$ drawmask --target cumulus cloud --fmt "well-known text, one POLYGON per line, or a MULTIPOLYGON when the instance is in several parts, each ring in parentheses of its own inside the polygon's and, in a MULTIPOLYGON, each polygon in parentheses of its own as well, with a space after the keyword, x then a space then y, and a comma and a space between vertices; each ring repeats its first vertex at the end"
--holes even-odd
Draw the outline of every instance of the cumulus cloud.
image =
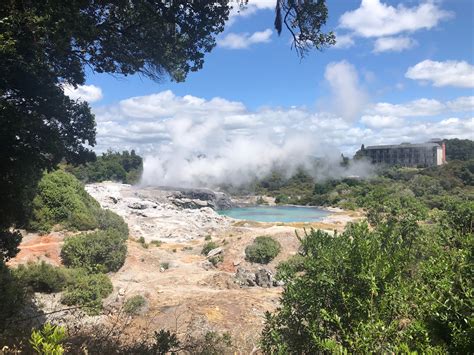
POLYGON ((382 37, 377 39, 374 43, 374 47, 373 51, 374 53, 389 52, 400 52, 414 47, 418 43, 414 39, 407 37, 382 37))
POLYGON ((474 66, 465 61, 461 61, 449 60, 444 62, 428 60, 425 60, 412 67, 409 67, 405 75, 408 79, 419 80, 426 82, 431 82, 436 87, 449 86, 469 88, 474 88, 474 66))
POLYGON ((402 126, 405 122, 402 118, 394 116, 369 115, 365 115, 361 117, 361 122, 367 126, 367 127, 376 128, 376 129, 381 128, 398 127, 402 126))
POLYGON ((254 32, 253 34, 245 33, 230 33, 221 38, 217 42, 218 46, 225 48, 232 49, 244 49, 249 47, 252 45, 260 43, 267 43, 271 41, 271 36, 273 32, 271 29, 265 29, 267 30, 254 32))
POLYGON ((352 31, 356 34, 363 37, 381 37, 397 35, 403 32, 412 32, 423 29, 430 29, 436 27, 440 21, 453 17, 452 13, 441 9, 436 1, 425 1, 417 6, 411 7, 406 7, 401 4, 395 7, 381 2, 380 0, 362 0, 360 7, 355 10, 344 13, 339 20, 339 26, 352 31))
POLYGON ((251 0, 244 6, 240 6, 240 3, 237 1, 234 3, 229 15, 229 19, 226 24, 228 27, 235 23, 239 18, 245 18, 249 17, 253 15, 259 11, 266 10, 274 10, 276 5, 276 0, 251 0))
POLYGON ((336 44, 332 47, 340 49, 344 49, 352 47, 355 43, 352 35, 344 34, 346 35, 340 35, 336 34, 336 44))
POLYGON ((71 98, 71 99, 76 100, 86 101, 90 103, 95 102, 101 100, 103 96, 101 88, 94 85, 80 85, 76 88, 71 85, 67 84, 62 86, 65 94, 71 98))
POLYGON ((438 115, 446 111, 447 107, 445 104, 433 99, 422 98, 415 100, 402 104, 394 104, 383 102, 377 103, 369 108, 367 112, 374 114, 390 116, 410 117, 427 116, 433 116, 438 115))
POLYGON ((449 101, 447 102, 447 106, 452 112, 456 112, 469 111, 474 114, 474 96, 464 96, 466 97, 461 97, 454 99, 456 100, 449 101))
POLYGON ((474 96, 466 96, 464 97, 460 97, 450 101, 443 102, 433 99, 422 98, 401 104, 394 104, 383 102, 373 105, 366 111, 384 115, 395 115, 403 117, 431 116, 435 116, 446 113, 470 112, 474 112, 474 96))
POLYGON ((354 66, 346 61, 341 61, 339 62, 333 62, 328 64, 325 71, 325 78, 329 84, 331 89, 330 110, 334 112, 349 121, 356 119, 367 103, 368 101, 368 95, 360 83, 359 80, 358 74, 354 66))

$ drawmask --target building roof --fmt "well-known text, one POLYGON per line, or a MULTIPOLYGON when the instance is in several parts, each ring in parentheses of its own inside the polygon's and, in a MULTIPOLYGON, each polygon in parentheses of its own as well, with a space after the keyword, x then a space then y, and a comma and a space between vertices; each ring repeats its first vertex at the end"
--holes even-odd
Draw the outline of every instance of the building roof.
POLYGON ((420 143, 416 144, 404 143, 397 145, 385 145, 369 146, 364 148, 368 150, 375 149, 389 149, 410 148, 427 148, 427 149, 436 147, 440 147, 440 145, 436 143, 432 143, 428 142, 429 143, 420 143))

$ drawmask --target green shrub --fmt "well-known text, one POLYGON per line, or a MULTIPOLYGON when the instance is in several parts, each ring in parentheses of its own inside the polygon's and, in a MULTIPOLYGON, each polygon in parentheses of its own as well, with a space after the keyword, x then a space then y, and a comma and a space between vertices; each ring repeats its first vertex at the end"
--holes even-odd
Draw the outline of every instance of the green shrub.
POLYGON ((169 269, 170 266, 169 262, 164 262, 160 264, 160 267, 164 269, 165 270, 169 269))
POLYGON ((66 266, 74 268, 84 268, 92 272, 104 272, 117 271, 123 264, 125 260, 127 251, 127 246, 122 236, 114 232, 101 231, 90 233, 84 233, 66 238, 61 251, 61 258, 66 266))
POLYGON ((98 222, 96 217, 100 208, 99 204, 85 191, 83 185, 72 175, 60 170, 51 173, 45 174, 39 183, 37 188, 37 192, 32 204, 32 217, 29 223, 29 227, 34 230, 45 232, 49 232, 54 225, 58 224, 69 228, 80 230, 85 230, 97 228, 98 222))
POLYGON ((140 295, 136 295, 126 300, 126 301, 123 308, 124 312, 130 315, 132 315, 137 314, 140 310, 140 309, 144 307, 146 303, 146 301, 144 297, 140 295))
POLYGON ((210 241, 212 239, 211 235, 206 235, 205 237, 205 241, 210 241))
POLYGON ((70 218, 69 218, 65 227, 67 227, 73 230, 81 230, 79 231, 91 230, 95 229, 98 226, 96 218, 91 216, 90 213, 78 212, 72 212, 70 218))
POLYGON ((216 248, 218 247, 217 243, 210 241, 212 242, 209 242, 205 243, 202 249, 201 254, 203 255, 207 255, 211 250, 216 248))
POLYGON ((138 244, 139 242, 142 246, 142 247, 147 249, 149 245, 146 242, 144 237, 143 236, 138 239, 138 244))
POLYGON ((120 216, 112 211, 107 209, 101 209, 97 215, 98 225, 99 229, 104 230, 116 232, 118 234, 124 239, 128 239, 129 231, 127 223, 125 223, 124 219, 120 216))
POLYGON ((163 243, 163 242, 158 240, 154 240, 150 242, 150 244, 156 246, 156 247, 160 247, 163 243))
POLYGON ((25 265, 19 265, 16 269, 12 269, 14 274, 21 284, 31 287, 34 292, 53 293, 62 291, 66 285, 69 277, 68 270, 64 268, 51 265, 43 261, 40 263, 29 263, 25 265))
POLYGON ((246 258, 248 261, 263 264, 267 264, 276 257, 279 253, 281 249, 280 243, 276 241, 272 238, 267 236, 258 236, 254 241, 252 245, 247 246, 245 250, 246 258))
POLYGON ((98 314, 102 308, 102 299, 108 296, 112 292, 113 288, 112 283, 106 274, 89 274, 84 270, 76 269, 63 295, 61 302, 70 306, 76 305, 77 306, 83 306, 86 312, 92 315, 98 314))
POLYGON ((368 214, 373 216, 370 228, 367 222, 349 224, 341 235, 334 235, 321 231, 312 230, 301 239, 300 256, 280 264, 277 275, 286 285, 278 308, 274 314, 267 313, 261 344, 263 353, 290 353, 307 354, 330 353, 398 353, 457 354, 470 353, 474 345, 474 325, 472 311, 472 296, 474 292, 472 265, 474 245, 473 231, 459 221, 452 223, 453 219, 470 220, 466 212, 473 207, 453 205, 441 213, 429 224, 425 222, 424 206, 416 199, 403 197, 398 202, 395 197, 387 204, 374 206, 375 211, 369 210, 368 214))

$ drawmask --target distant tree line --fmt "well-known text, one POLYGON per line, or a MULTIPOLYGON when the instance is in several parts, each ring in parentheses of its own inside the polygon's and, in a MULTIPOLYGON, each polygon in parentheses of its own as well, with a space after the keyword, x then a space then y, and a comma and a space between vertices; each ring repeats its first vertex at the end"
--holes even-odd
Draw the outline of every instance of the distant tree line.
POLYGON ((474 141, 467 139, 459 139, 455 138, 453 139, 445 139, 444 142, 446 146, 446 157, 447 161, 456 160, 462 160, 464 161, 474 159, 474 141))
POLYGON ((82 182, 87 183, 100 182, 108 180, 132 184, 138 182, 141 176, 143 169, 143 161, 142 157, 136 154, 134 150, 128 151, 126 150, 121 153, 108 150, 108 151, 97 157, 95 161, 89 162, 83 165, 74 166, 70 165, 65 165, 65 170, 73 175, 82 182))

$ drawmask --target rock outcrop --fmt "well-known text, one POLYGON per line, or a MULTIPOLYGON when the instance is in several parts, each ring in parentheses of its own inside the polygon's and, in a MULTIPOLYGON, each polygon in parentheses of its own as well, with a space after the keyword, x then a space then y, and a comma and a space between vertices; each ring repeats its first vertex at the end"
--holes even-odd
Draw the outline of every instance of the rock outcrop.
POLYGON ((180 190, 168 188, 138 188, 130 185, 110 182, 99 183, 86 185, 86 189, 100 204, 104 208, 110 209, 123 217, 129 226, 131 236, 135 238, 144 237, 146 242, 157 240, 173 242, 182 242, 205 236, 228 227, 231 223, 229 218, 219 215, 215 210, 230 204, 230 200, 225 194, 217 193, 204 189, 186 189, 180 190))
POLYGON ((190 208, 194 209, 197 208, 209 207, 215 210, 220 210, 232 208, 233 204, 230 198, 227 194, 221 192, 217 192, 207 189, 176 188, 163 188, 173 190, 170 199, 177 207, 190 208))
POLYGON ((274 287, 283 286, 283 282, 275 279, 272 272, 269 270, 264 268, 260 268, 256 271, 250 271, 245 269, 241 267, 238 267, 235 276, 236 283, 242 287, 251 287, 258 286, 267 288, 274 287))

